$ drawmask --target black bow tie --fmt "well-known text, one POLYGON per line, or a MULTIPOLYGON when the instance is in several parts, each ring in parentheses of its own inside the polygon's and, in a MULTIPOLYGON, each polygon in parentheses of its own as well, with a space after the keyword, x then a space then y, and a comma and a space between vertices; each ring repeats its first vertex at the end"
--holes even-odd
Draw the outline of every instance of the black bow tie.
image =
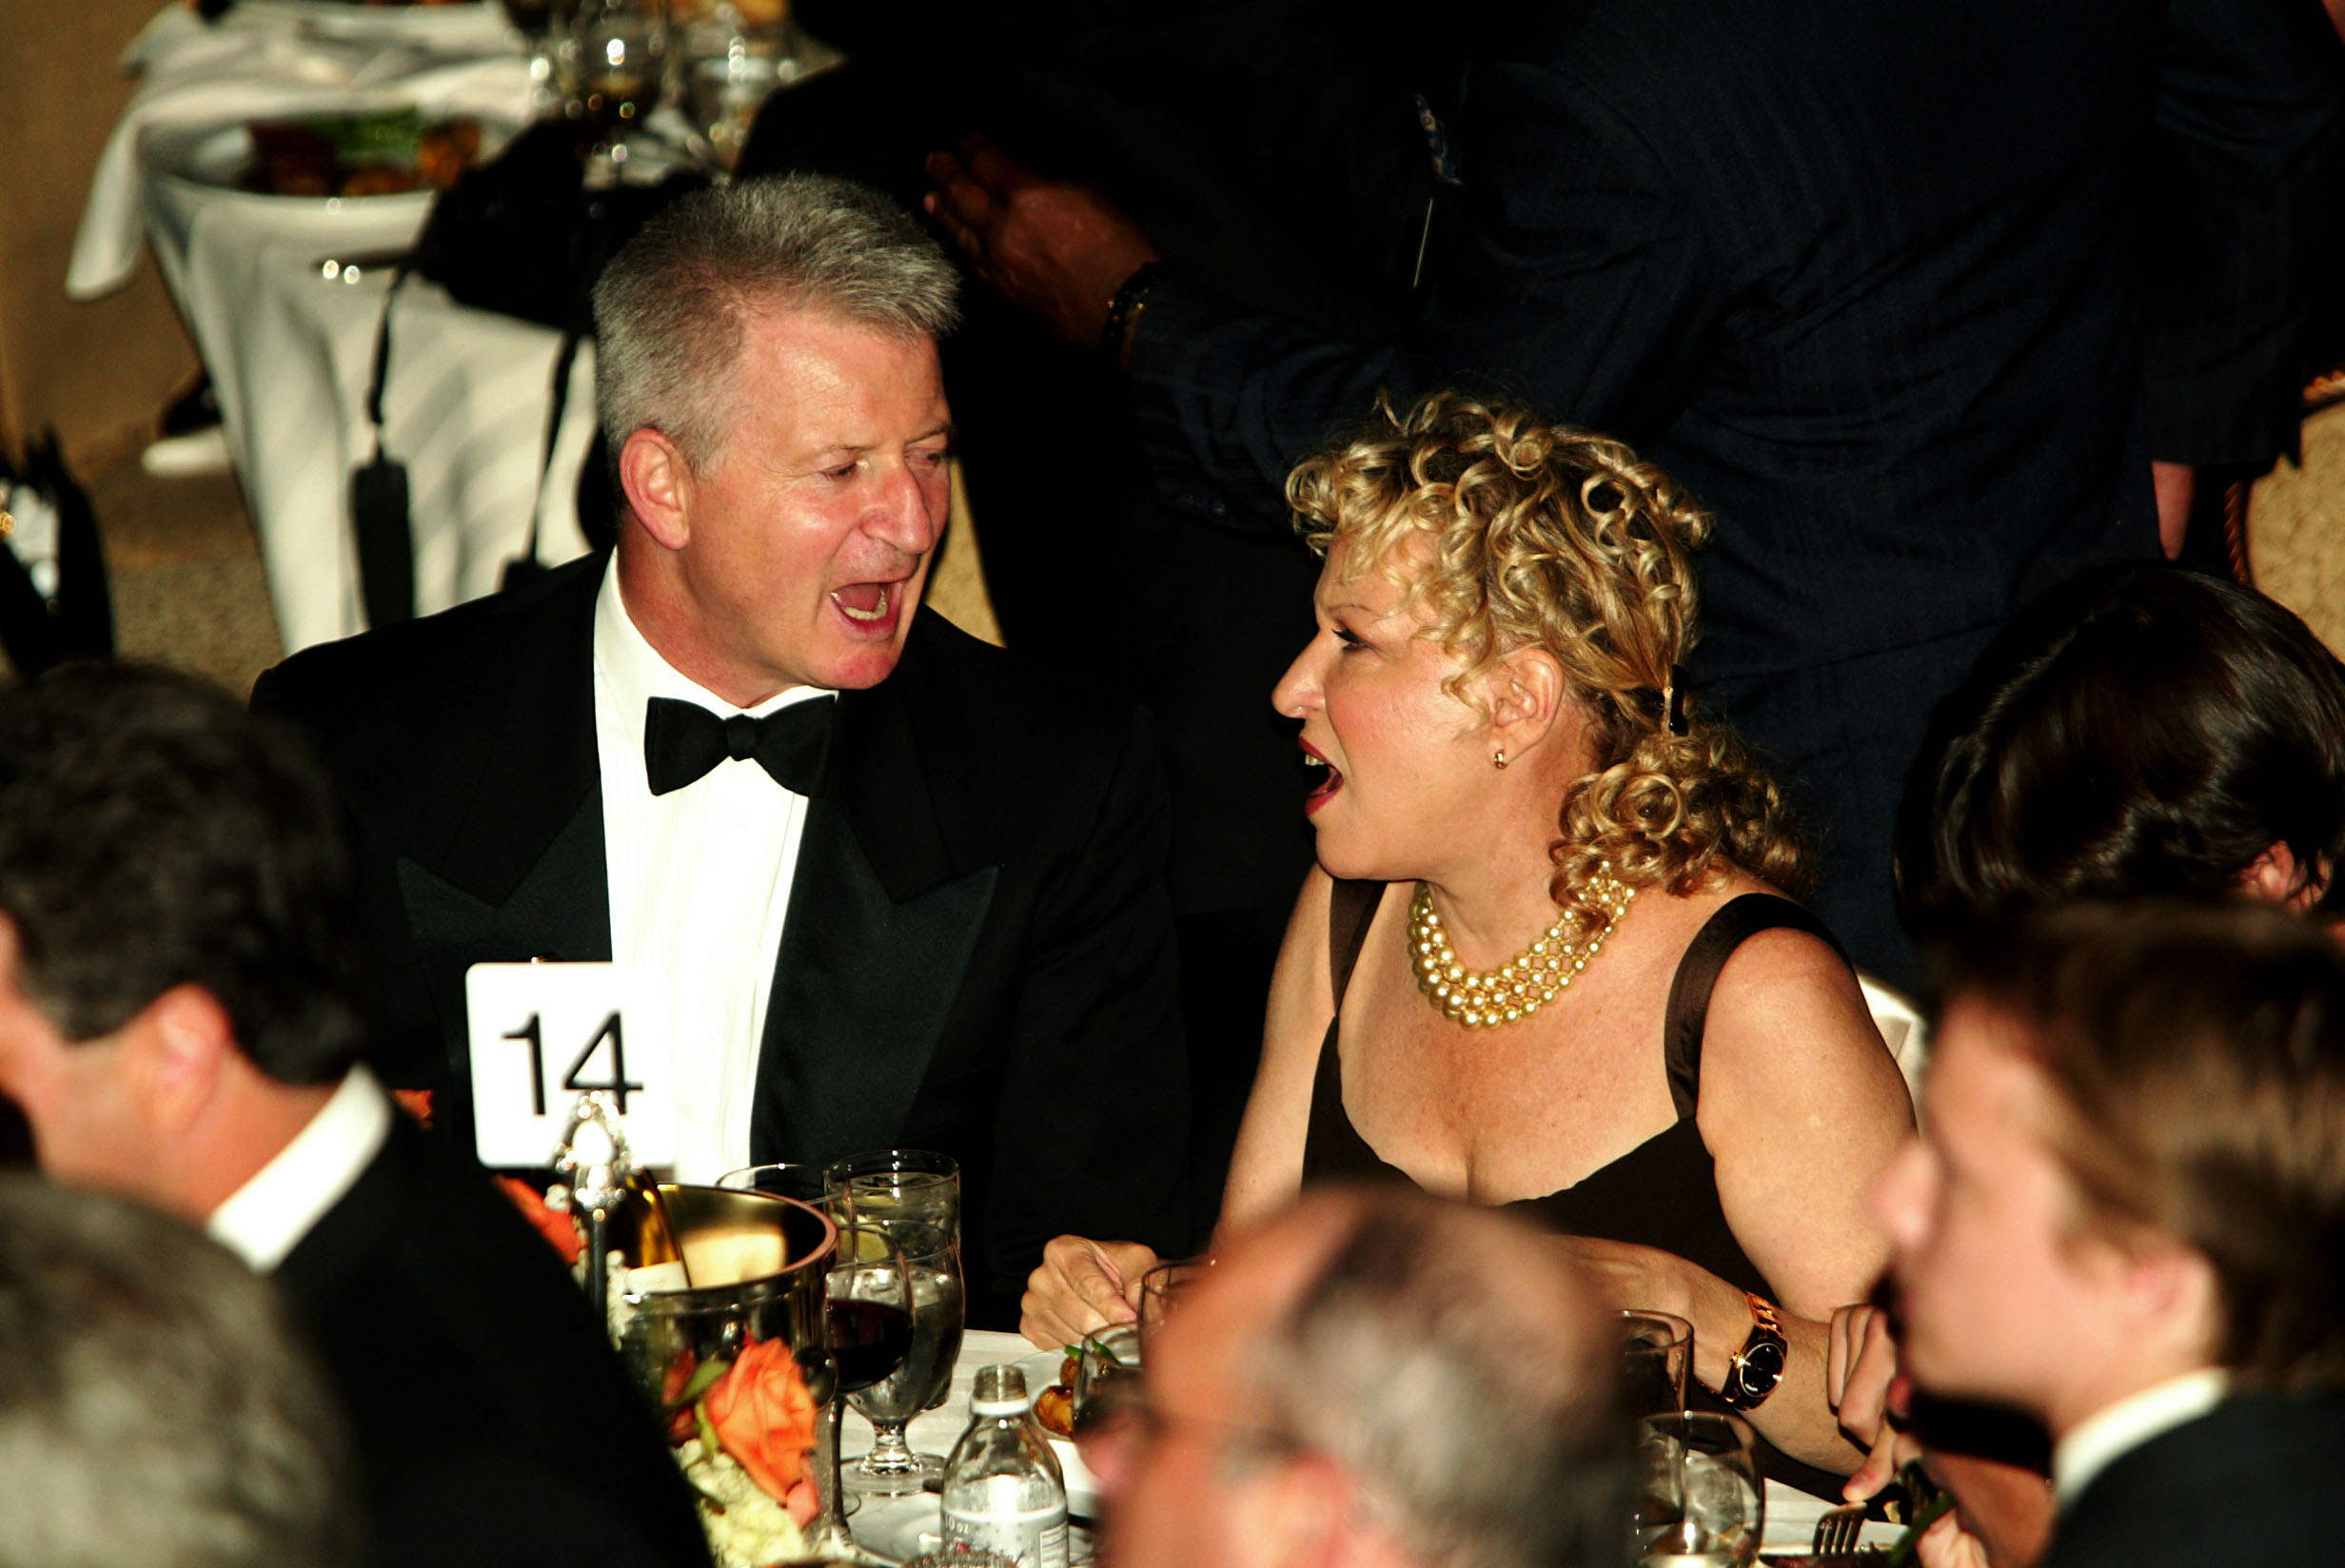
POLYGON ((724 718, 694 703, 660 697, 649 698, 644 732, 644 752, 649 789, 655 797, 690 785, 726 759, 755 759, 778 785, 809 797, 818 794, 837 701, 828 696, 792 704, 761 718, 738 714, 724 718))

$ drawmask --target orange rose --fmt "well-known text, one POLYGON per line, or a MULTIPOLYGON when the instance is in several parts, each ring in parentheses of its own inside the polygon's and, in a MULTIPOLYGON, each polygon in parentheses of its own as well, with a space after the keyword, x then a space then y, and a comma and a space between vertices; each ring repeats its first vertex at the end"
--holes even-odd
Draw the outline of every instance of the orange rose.
POLYGON ((565 1264, 575 1264, 582 1254, 585 1244, 571 1214, 552 1210, 540 1192, 527 1184, 510 1176, 498 1176, 497 1183, 522 1213, 561 1254, 565 1264))
POLYGON ((782 1340, 750 1344, 703 1397, 702 1408, 720 1443, 764 1493, 784 1501, 806 1469, 806 1457, 815 1441, 816 1407, 792 1352, 782 1340))

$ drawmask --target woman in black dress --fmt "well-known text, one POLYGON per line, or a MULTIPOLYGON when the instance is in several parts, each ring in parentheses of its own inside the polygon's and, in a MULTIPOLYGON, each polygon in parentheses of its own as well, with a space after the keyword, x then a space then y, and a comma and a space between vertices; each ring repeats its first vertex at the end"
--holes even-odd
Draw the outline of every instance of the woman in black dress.
MULTIPOLYGON (((1327 561, 1315 598, 1320 630, 1274 692, 1276 707, 1302 721, 1319 862, 1302 891, 1273 985, 1263 1056, 1226 1187, 1222 1225, 1243 1225, 1323 1179, 1403 1179, 1443 1195, 1527 1208, 1567 1236, 1619 1305, 1674 1311, 1695 1323, 1695 1374, 1793 1457, 1843 1473, 1857 1461, 1823 1401, 1824 1320, 1868 1291, 1885 1258, 1860 1200, 1911 1122, 1906 1089, 1828 932, 1783 892, 1806 882, 1804 853, 1773 783, 1685 690, 1679 665, 1695 636, 1695 589, 1689 556, 1711 523, 1670 480, 1618 443, 1444 392, 1296 469, 1288 496, 1327 561)), ((1124 1316, 1151 1254, 1128 1245, 1060 1238, 1029 1285, 1025 1331, 1052 1344, 1124 1316)))

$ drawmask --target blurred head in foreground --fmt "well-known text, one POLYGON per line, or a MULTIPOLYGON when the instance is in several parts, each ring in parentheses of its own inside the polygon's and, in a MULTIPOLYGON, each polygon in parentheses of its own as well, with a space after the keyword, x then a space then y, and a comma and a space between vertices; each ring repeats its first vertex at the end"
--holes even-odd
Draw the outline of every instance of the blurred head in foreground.
POLYGON ((340 1417, 266 1284, 228 1253, 181 1224, 115 1198, 60 1189, 22 1175, 0 1178, 0 1568, 329 1568, 355 1561, 356 1501, 350 1491, 340 1417))
POLYGON ((1619 1561, 1626 1545, 1628 1441, 1617 1406, 1617 1336, 1563 1254, 1516 1220, 1400 1190, 1319 1193, 1239 1238, 1148 1346, 1146 1409, 1109 1438, 1096 1461, 1112 1499, 1111 1559, 1118 1566, 1410 1564, 1423 1568, 1567 1568, 1619 1561))
POLYGON ((1895 1244, 1907 1369, 1933 1392, 2011 1404, 2043 1419, 2056 1437, 2122 1398, 2186 1372, 2227 1367, 2239 1383, 2285 1390, 2339 1387, 2345 1369, 2345 961, 2319 929, 2262 906, 2143 902, 2126 906, 2085 904, 2017 918, 1953 963, 1923 1103, 1924 1137, 1903 1152, 1876 1186, 1875 1207, 1895 1244))
POLYGON ((224 692, 161 670, 88 664, 0 692, 0 1088, 27 1112, 42 1166, 65 1180, 124 1191, 200 1219, 285 1140, 266 1144, 284 1121, 287 1139, 355 1061, 362 1031, 352 1002, 348 857, 327 784, 291 733, 248 714, 224 692))
POLYGON ((2345 670, 2294 614, 2249 589, 2172 565, 2135 564, 2091 572, 2051 591, 2013 620, 1983 654, 1969 681, 1941 703, 1906 788, 1895 857, 1901 907, 1917 936, 1941 935, 2016 906, 2145 894, 2260 897, 2335 920, 2345 915, 2345 887, 2332 874, 2345 850, 2345 670))

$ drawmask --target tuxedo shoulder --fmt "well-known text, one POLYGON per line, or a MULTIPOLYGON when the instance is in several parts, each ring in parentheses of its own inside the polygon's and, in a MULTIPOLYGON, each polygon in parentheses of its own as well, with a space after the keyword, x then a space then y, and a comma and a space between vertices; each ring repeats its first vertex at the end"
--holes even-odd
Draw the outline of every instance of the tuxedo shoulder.
POLYGON ((449 686, 474 687, 496 673, 544 633, 547 619, 577 618, 590 636, 592 608, 607 557, 595 555, 557 567, 522 587, 468 601, 437 614, 304 649, 263 674, 253 692, 253 706, 308 722, 345 712, 379 718, 379 705, 387 700, 427 708, 443 700, 449 686))
POLYGON ((2211 1414, 2164 1433, 2112 1461, 2059 1519, 2044 1568, 2115 1568, 2240 1559, 2237 1555, 2325 1558, 2334 1543, 2334 1522, 2324 1499, 2333 1481, 2336 1456, 2345 1452, 2345 1403, 2332 1396, 2251 1393, 2229 1398, 2211 1414))
POLYGON ((918 710, 919 722, 927 728, 957 727, 992 737, 991 749, 1049 753, 1118 744, 1144 725, 1142 710, 1103 682, 1046 667, 1021 654, 982 641, 931 610, 923 609, 892 681, 918 710))

